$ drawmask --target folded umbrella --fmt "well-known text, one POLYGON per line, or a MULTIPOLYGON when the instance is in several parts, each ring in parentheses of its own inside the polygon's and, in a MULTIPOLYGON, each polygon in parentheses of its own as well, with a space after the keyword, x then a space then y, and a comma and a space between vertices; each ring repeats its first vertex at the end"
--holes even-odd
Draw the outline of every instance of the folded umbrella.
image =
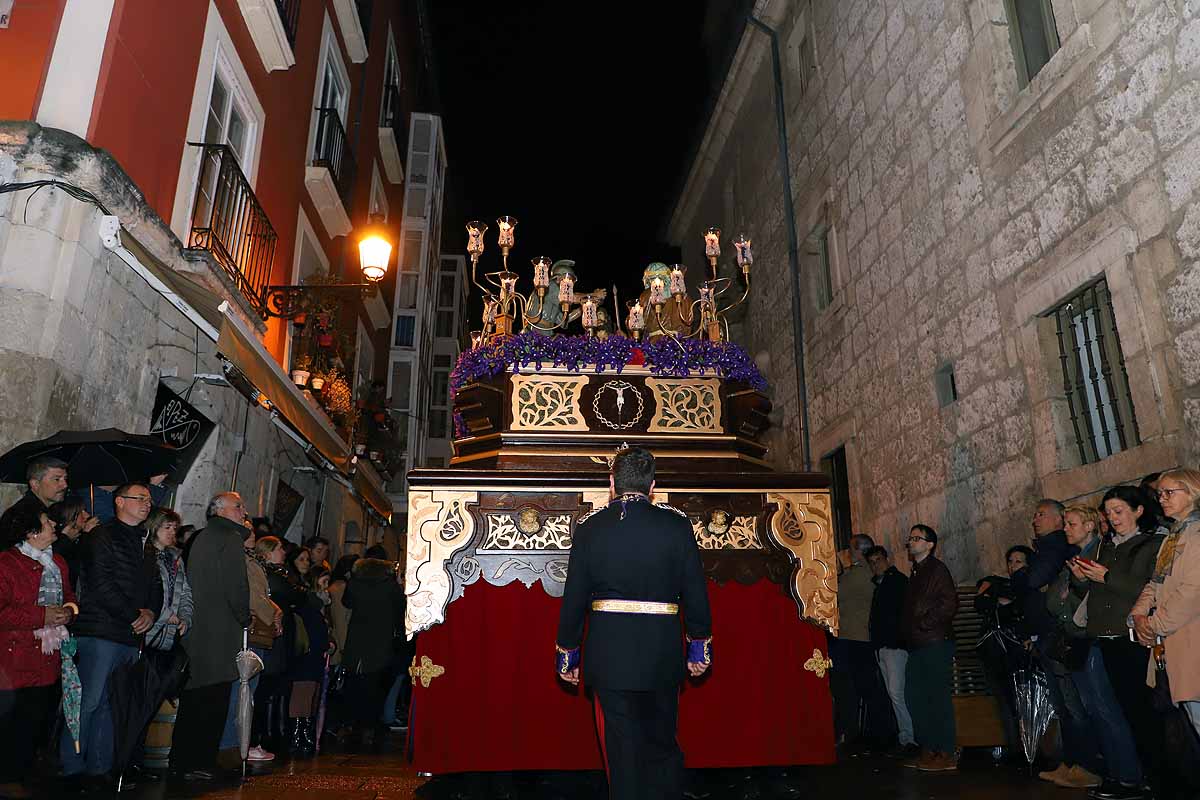
POLYGON ((74 741, 76 754, 80 752, 80 735, 81 725, 80 720, 82 688, 78 669, 74 659, 77 649, 77 641, 73 636, 63 642, 60 649, 62 682, 62 710, 66 726, 74 741))
MULTIPOLYGON (((149 659, 140 654, 137 660, 115 667, 108 682, 113 726, 113 773, 121 775, 131 762, 143 732, 157 712, 166 696, 168 677, 161 673, 149 659)), ((118 792, 122 785, 119 779, 118 792)))
POLYGON ((39 458, 48 457, 58 458, 68 464, 68 479, 72 487, 117 485, 133 480, 144 480, 155 475, 169 474, 175 469, 176 449, 156 437, 129 433, 113 428, 88 431, 61 431, 47 438, 21 444, 0 456, 0 483, 25 483, 28 465, 39 458))
POLYGON ((253 693, 250 686, 250 681, 263 670, 264 666, 262 659, 248 647, 248 634, 243 630, 244 644, 243 648, 235 658, 239 683, 237 705, 235 718, 238 726, 240 756, 243 763, 243 779, 246 773, 246 763, 249 755, 251 732, 253 720, 253 693))
POLYGON ((1031 768, 1036 756, 1039 742, 1045 733, 1054 714, 1045 674, 1031 666, 1013 673, 1014 696, 1021 741, 1025 756, 1031 768))

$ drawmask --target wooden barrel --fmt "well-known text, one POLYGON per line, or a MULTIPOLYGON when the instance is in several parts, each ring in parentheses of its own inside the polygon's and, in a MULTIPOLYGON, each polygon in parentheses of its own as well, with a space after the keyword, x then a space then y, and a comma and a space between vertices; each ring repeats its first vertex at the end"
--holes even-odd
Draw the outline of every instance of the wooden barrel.
POLYGON ((167 769, 177 711, 177 705, 169 700, 165 700, 148 727, 144 750, 144 766, 149 769, 158 770, 163 770, 167 769))

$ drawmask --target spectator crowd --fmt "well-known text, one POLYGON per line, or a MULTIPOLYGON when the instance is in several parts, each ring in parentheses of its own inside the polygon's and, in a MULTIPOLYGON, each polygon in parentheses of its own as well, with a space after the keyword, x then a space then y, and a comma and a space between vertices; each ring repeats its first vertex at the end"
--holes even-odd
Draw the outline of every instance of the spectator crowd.
POLYGON ((248 648, 262 660, 263 670, 250 681, 255 703, 248 761, 267 766, 281 753, 310 758, 328 738, 382 745, 387 731, 405 728, 410 648, 404 637, 404 596, 399 567, 379 544, 331 563, 330 541, 316 535, 301 546, 276 536, 268 518, 251 519, 239 494, 225 491, 210 499, 203 528, 192 529, 168 506, 169 491, 161 478, 93 491, 85 498, 70 496, 66 463, 44 458, 28 465, 28 491, 0 517, 0 797, 33 797, 36 764, 62 773, 56 793, 106 791, 118 783, 166 780, 204 783, 242 766, 237 716, 238 654, 248 648), (128 724, 129 709, 114 706, 114 686, 124 668, 143 659, 160 679, 166 695, 152 700, 174 714, 167 771, 153 769, 145 743, 149 729, 170 714, 128 724), (64 659, 77 667, 78 685, 64 679, 64 659), (78 700, 78 721, 67 718, 78 700), (131 750, 113 744, 133 741, 131 750))
MULTIPOLYGON (((1034 686, 1047 698, 1057 722, 1039 746, 1039 778, 1067 788, 1085 789, 1096 800, 1184 799, 1200 797, 1200 498, 1200 471, 1179 469, 1146 477, 1139 486, 1116 486, 1105 493, 1098 508, 1043 499, 1033 508, 1031 546, 1017 545, 1006 552, 1006 573, 978 580, 973 605, 985 622, 977 650, 1003 728, 1009 760, 1026 765, 1027 705, 1017 701, 1034 686)), ((911 767, 928 772, 954 771, 958 765, 953 689, 955 652, 954 624, 960 593, 947 567, 936 556, 938 536, 928 525, 914 525, 905 543, 912 571, 908 576, 892 564, 888 551, 861 533, 852 537, 839 579, 840 631, 830 642, 836 730, 841 744, 853 752, 882 747, 911 767)))

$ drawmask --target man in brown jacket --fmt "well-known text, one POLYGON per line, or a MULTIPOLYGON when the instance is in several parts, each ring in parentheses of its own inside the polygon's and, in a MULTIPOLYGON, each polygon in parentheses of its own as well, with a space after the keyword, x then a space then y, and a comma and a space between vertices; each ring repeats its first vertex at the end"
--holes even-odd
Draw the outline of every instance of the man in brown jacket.
POLYGON ((908 552, 913 566, 901 616, 900 637, 909 654, 906 670, 905 698, 913 722, 914 736, 923 753, 909 765, 924 771, 951 771, 957 769, 956 733, 952 695, 952 673, 954 649, 952 622, 958 608, 957 592, 954 580, 947 567, 934 554, 938 536, 931 527, 919 524, 912 527, 907 543, 908 552))

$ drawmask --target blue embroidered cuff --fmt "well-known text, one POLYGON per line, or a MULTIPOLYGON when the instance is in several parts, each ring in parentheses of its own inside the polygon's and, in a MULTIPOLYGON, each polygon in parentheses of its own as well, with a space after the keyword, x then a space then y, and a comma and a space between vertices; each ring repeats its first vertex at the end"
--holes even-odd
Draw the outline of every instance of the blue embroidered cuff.
POLYGON ((580 660, 580 648, 577 647, 569 650, 562 648, 556 644, 556 670, 559 675, 566 675, 579 666, 580 660))
POLYGON ((687 643, 687 659, 688 663, 702 664, 707 666, 711 664, 712 656, 712 636, 704 639, 694 639, 688 638, 687 643))

